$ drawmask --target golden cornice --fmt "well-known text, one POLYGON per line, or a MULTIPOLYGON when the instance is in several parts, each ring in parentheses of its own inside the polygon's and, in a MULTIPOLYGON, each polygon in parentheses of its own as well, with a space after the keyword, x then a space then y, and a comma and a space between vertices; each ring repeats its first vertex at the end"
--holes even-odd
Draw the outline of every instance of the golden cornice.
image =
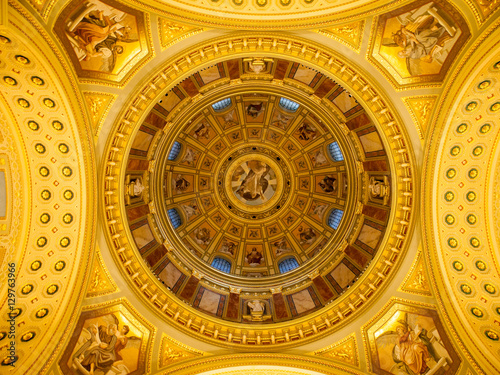
MULTIPOLYGON (((106 154, 109 158, 105 166, 102 183, 106 190, 113 186, 123 177, 114 170, 117 160, 115 154, 122 151, 134 127, 145 116, 146 110, 152 107, 154 102, 150 100, 160 92, 164 92, 174 84, 193 72, 193 68, 200 69, 216 62, 221 61, 228 57, 251 56, 256 53, 276 57, 284 57, 313 66, 338 81, 362 102, 373 118, 377 119, 380 130, 391 140, 391 147, 395 161, 390 161, 391 168, 402 174, 398 180, 401 185, 396 191, 401 192, 399 203, 408 217, 403 220, 396 221, 394 229, 387 231, 388 244, 380 256, 381 268, 370 281, 368 286, 361 292, 354 287, 341 299, 346 300, 353 296, 357 299, 352 301, 341 310, 332 311, 327 314, 329 318, 318 316, 325 333, 330 326, 340 327, 346 325, 354 311, 348 306, 364 305, 368 298, 354 293, 366 292, 371 296, 387 287, 392 268, 397 268, 398 262, 393 263, 390 259, 401 258, 406 248, 406 238, 411 235, 414 215, 411 215, 414 192, 401 193, 403 189, 411 189, 414 173, 412 168, 413 160, 410 141, 406 139, 406 132, 384 93, 358 68, 334 52, 297 38, 285 38, 281 36, 250 34, 246 33, 217 39, 197 46, 181 55, 176 56, 165 63, 160 73, 148 79, 145 84, 130 101, 130 106, 123 109, 108 141, 106 154), (350 315, 349 319, 344 319, 346 315, 350 315)), ((111 248, 115 248, 117 262, 122 265, 122 273, 136 276, 128 282, 135 288, 140 287, 143 296, 157 307, 157 313, 163 312, 173 318, 188 319, 180 315, 180 311, 188 311, 196 316, 200 315, 187 306, 180 306, 177 302, 169 300, 162 302, 152 285, 139 275, 147 271, 142 264, 133 262, 134 251, 123 244, 124 233, 113 224, 109 224, 107 237, 111 248)), ((214 333, 213 325, 220 325, 219 321, 210 322, 211 318, 204 316, 200 320, 195 319, 191 325, 191 329, 181 328, 186 332, 199 338, 214 343, 206 336, 214 333), (197 330, 204 331, 204 335, 195 334, 197 330)), ((107 220, 121 220, 117 202, 109 199, 109 195, 103 203, 107 220)), ((297 344, 315 339, 315 333, 311 330, 312 335, 301 337, 293 332, 297 339, 290 343, 297 344)), ((317 319, 310 321, 296 321, 298 325, 317 326, 317 319)), ((243 345, 224 343, 225 335, 219 335, 218 345, 243 345)), ((245 334, 241 341, 246 342, 249 336, 245 334)), ((286 332, 287 339, 283 345, 287 345, 290 335, 286 332)), ((274 333, 270 341, 275 341, 274 333)), ((258 348, 252 344, 253 351, 258 348)), ((260 336, 263 332, 256 332, 260 336)))

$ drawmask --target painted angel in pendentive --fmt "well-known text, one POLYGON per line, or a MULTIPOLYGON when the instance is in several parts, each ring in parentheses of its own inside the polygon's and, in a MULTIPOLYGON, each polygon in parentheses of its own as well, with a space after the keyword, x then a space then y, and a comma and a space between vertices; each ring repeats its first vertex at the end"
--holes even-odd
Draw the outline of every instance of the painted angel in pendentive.
POLYGON ((206 228, 196 228, 194 231, 194 238, 197 244, 207 246, 212 239, 210 229, 206 228))
POLYGON ((392 40, 384 40, 383 45, 387 47, 399 47, 397 54, 399 58, 406 59, 406 65, 410 75, 418 74, 412 70, 413 62, 417 60, 427 64, 435 61, 442 66, 454 42, 453 39, 458 30, 447 20, 446 14, 432 4, 431 2, 421 7, 410 12, 401 15, 397 17, 402 27, 392 34, 392 40))
POLYGON ((221 247, 219 250, 219 252, 224 253, 230 255, 234 257, 237 246, 237 244, 233 242, 228 240, 224 240, 221 245, 221 247))
POLYGON ((323 192, 327 193, 336 192, 337 190, 337 179, 334 177, 329 176, 325 176, 322 180, 318 182, 318 184, 322 190, 323 192))
POLYGON ((187 190, 190 185, 191 185, 189 181, 188 181, 180 174, 179 174, 174 178, 173 183, 173 187, 176 192, 179 193, 187 190))
POLYGON ((120 43, 131 43, 139 40, 137 35, 132 35, 132 27, 127 23, 132 22, 130 16, 123 12, 109 6, 99 1, 87 1, 80 8, 66 23, 66 34, 76 53, 80 61, 84 60, 99 59, 101 64, 99 71, 111 73, 115 67, 117 56, 124 52, 124 46, 120 43))
POLYGON ((125 375, 130 373, 131 371, 124 362, 121 353, 125 348, 135 348, 139 351, 142 340, 135 336, 129 336, 130 328, 125 324, 119 330, 119 320, 113 313, 100 318, 106 323, 99 325, 96 323, 91 325, 87 328, 82 330, 78 342, 80 346, 73 356, 73 368, 86 375, 125 375))
MULTIPOLYGON (((435 328, 430 332, 426 329, 422 327, 418 320, 418 315, 408 313, 399 311, 395 315, 384 328, 376 339, 377 347, 382 348, 385 346, 392 346, 392 350, 391 359, 393 364, 388 370, 395 375, 417 375, 429 373, 444 375, 447 367, 452 361, 439 336, 439 334, 435 328)), ((383 360, 389 360, 389 358, 383 358, 383 360)))
POLYGON ((204 138, 208 140, 210 137, 210 126, 208 123, 204 123, 202 122, 197 126, 193 133, 193 137, 196 139, 204 138))
POLYGON ((190 221, 189 220, 190 218, 194 216, 199 215, 200 212, 199 211, 198 205, 197 205, 195 200, 193 200, 193 201, 187 204, 182 204, 181 206, 186 215, 186 220, 190 221))
POLYGON ((274 247, 275 256, 277 257, 285 253, 292 252, 293 250, 289 245, 285 238, 283 238, 279 240, 272 243, 273 249, 274 247))

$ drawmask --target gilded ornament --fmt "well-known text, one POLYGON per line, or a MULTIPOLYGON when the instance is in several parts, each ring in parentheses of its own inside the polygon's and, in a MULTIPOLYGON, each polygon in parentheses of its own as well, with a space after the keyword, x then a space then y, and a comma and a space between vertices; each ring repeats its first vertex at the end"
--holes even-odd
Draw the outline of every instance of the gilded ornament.
POLYGON ((68 237, 64 237, 60 239, 60 246, 64 248, 65 248, 69 246, 71 241, 70 240, 68 237))
POLYGON ((477 222, 477 217, 473 214, 469 214, 466 219, 469 224, 472 225, 476 224, 477 222))
POLYGON ((35 146, 35 150, 40 154, 41 154, 45 153, 46 149, 44 145, 40 143, 37 143, 35 146))
POLYGON ((50 199, 52 195, 50 191, 46 189, 41 192, 41 198, 44 200, 48 200, 50 199))
POLYGON ((30 268, 32 269, 30 270, 36 271, 41 268, 42 264, 41 261, 37 260, 33 262, 32 261, 30 268))
POLYGON ((485 80, 483 81, 482 82, 478 84, 478 89, 480 90, 484 90, 491 86, 491 81, 489 80, 485 80))
POLYGON ((467 284, 461 284, 460 287, 461 290, 464 294, 469 295, 472 293, 472 288, 467 284))
POLYGON ((48 98, 44 98, 43 100, 43 104, 47 107, 49 108, 53 108, 55 107, 55 103, 52 99, 48 98))
POLYGON ((477 169, 475 168, 473 168, 469 170, 468 174, 469 178, 473 179, 477 178, 478 174, 479 174, 477 169))
POLYGON ((266 6, 267 4, 267 0, 256 0, 256 4, 261 7, 266 6))
POLYGON ((494 331, 490 330, 486 330, 485 333, 485 334, 490 340, 497 341, 499 340, 499 338, 498 334, 494 331))
POLYGON ((455 238, 452 237, 448 239, 448 245, 452 248, 456 248, 458 245, 458 240, 455 238))
POLYGON ((18 84, 17 80, 16 80, 13 78, 9 76, 4 76, 3 79, 5 83, 11 86, 16 86, 18 84))
POLYGON ((455 177, 457 172, 456 171, 454 168, 449 168, 446 173, 447 178, 452 179, 455 177))
POLYGON ((8 44, 11 43, 11 40, 7 37, 3 35, 0 35, 0 43, 4 44, 8 44))
POLYGON ((61 271, 65 268, 66 264, 65 262, 61 260, 61 261, 56 262, 55 266, 54 264, 54 269, 57 271, 61 271))
POLYGON ((454 261, 453 264, 454 269, 458 271, 463 271, 464 267, 462 263, 458 261, 454 261))
POLYGON ((496 292, 496 288, 491 284, 488 283, 484 285, 484 288, 487 293, 491 294, 495 294, 496 292))
POLYGON ((38 310, 35 314, 36 318, 40 318, 39 319, 46 317, 48 313, 48 309, 46 308, 42 308, 38 310))
POLYGON ((457 128, 457 133, 462 134, 466 131, 468 127, 466 123, 464 123, 460 124, 457 128))
POLYGON ((480 133, 483 134, 484 134, 488 133, 491 129, 491 124, 487 123, 487 124, 482 125, 480 129, 480 133))
POLYGON ((473 202, 476 198, 477 197, 475 192, 474 191, 470 191, 466 194, 466 198, 469 202, 473 202))
POLYGON ((43 86, 45 83, 43 79, 37 76, 33 76, 32 75, 31 80, 35 85, 39 86, 43 86))
POLYGON ((18 360, 18 356, 7 356, 1 361, 1 365, 4 366, 13 366, 14 363, 18 360))
POLYGON ((500 70, 500 61, 496 62, 493 66, 493 69, 498 70, 500 70))
POLYGON ((58 148, 61 153, 65 154, 69 152, 69 146, 64 143, 60 143, 62 144, 59 144, 58 148))
POLYGON ((244 0, 233 0, 233 2, 234 4, 240 6, 238 5, 242 5, 243 1, 244 0))
POLYGON ((33 285, 31 284, 28 284, 24 285, 21 289, 21 293, 24 295, 26 295, 32 292, 30 291, 33 291, 33 285))
POLYGON ((498 315, 500 315, 500 307, 497 307, 496 310, 495 310, 498 315))
POLYGON ((50 221, 51 218, 49 214, 47 213, 43 213, 40 217, 40 219, 41 223, 46 224, 50 221))
POLYGON ((52 295, 53 295, 57 292, 59 288, 57 284, 52 284, 48 286, 46 292, 47 290, 47 294, 52 295))
POLYGON ((460 154, 461 148, 458 146, 453 146, 450 151, 450 153, 452 156, 456 156, 460 154))
POLYGON ((477 237, 473 237, 470 239, 470 243, 472 247, 477 248, 480 246, 480 241, 477 237))
POLYGON ((47 244, 47 238, 42 236, 43 237, 39 237, 36 242, 38 247, 42 248, 43 247, 47 244))
POLYGON ((36 335, 36 333, 32 331, 26 333, 21 336, 21 341, 23 342, 27 342, 32 340, 36 335))
POLYGON ((483 152, 483 147, 481 146, 476 146, 473 150, 473 155, 476 156, 480 156, 483 152))
POLYGON ((30 103, 25 99, 23 98, 19 98, 17 101, 18 105, 23 108, 28 108, 30 107, 30 103))
POLYGON ((469 112, 470 112, 476 109, 478 105, 478 103, 474 101, 470 102, 466 105, 465 110, 469 112))
POLYGON ((445 194, 445 200, 449 202, 451 202, 454 198, 454 193, 450 191, 447 191, 445 194))
POLYGON ((14 318, 15 318, 21 315, 22 311, 22 309, 20 308, 15 308, 8 313, 8 314, 11 319, 14 318))
POLYGON ((0 341, 4 339, 7 335, 8 334, 4 331, 3 331, 1 332, 0 333, 0 341))
POLYGON ((284 6, 287 6, 291 4, 291 0, 280 0, 280 4, 284 6))
POLYGON ((49 176, 50 172, 50 171, 47 167, 43 166, 44 167, 40 167, 39 172, 42 177, 46 177, 49 176))
POLYGON ((73 199, 74 195, 74 194, 71 190, 67 189, 69 190, 65 190, 63 194, 64 199, 68 200, 68 201, 73 199))
POLYGON ((471 313, 475 316, 479 318, 481 318, 485 315, 484 314, 481 309, 477 308, 478 307, 474 307, 472 308, 471 309, 471 313))
POLYGON ((449 214, 445 216, 445 222, 449 225, 451 225, 455 223, 455 219, 453 215, 449 214))
POLYGON ((490 110, 494 112, 498 112, 496 111, 500 110, 500 102, 497 102, 495 103, 490 106, 490 110))
POLYGON ((38 128, 40 128, 38 123, 34 121, 30 120, 29 122, 28 120, 28 128, 33 131, 36 131, 40 129, 38 128))
POLYGON ((56 120, 52 122, 52 126, 55 130, 59 131, 63 130, 64 127, 63 124, 59 121, 56 120))
POLYGON ((483 261, 479 260, 475 263, 477 269, 481 271, 485 271, 486 269, 486 265, 483 261))
POLYGON ((71 176, 73 172, 71 168, 67 166, 62 168, 62 173, 65 177, 69 177, 71 176))
POLYGON ((30 63, 30 60, 26 57, 22 55, 16 55, 15 57, 16 61, 22 64, 26 65, 30 63))
POLYGON ((63 216, 63 222, 67 224, 71 223, 73 220, 73 216, 70 214, 68 213, 63 216))

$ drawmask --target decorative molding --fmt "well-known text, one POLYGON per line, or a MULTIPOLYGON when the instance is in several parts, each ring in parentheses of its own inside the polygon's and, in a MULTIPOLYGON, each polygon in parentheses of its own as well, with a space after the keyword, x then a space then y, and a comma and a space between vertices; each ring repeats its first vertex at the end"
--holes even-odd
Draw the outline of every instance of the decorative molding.
POLYGON ((354 332, 348 336, 340 341, 333 344, 323 349, 314 352, 314 355, 322 356, 333 360, 345 363, 352 366, 359 367, 359 360, 357 343, 356 338, 354 332))
POLYGON ((98 137, 99 133, 113 103, 117 96, 113 94, 98 92, 94 92, 82 91, 83 94, 86 101, 90 119, 90 123, 92 124, 94 137, 98 137))
POLYGON ((93 268, 93 272, 87 289, 86 298, 92 298, 106 295, 114 293, 118 291, 118 289, 105 264, 100 251, 97 247, 96 250, 92 270, 93 268))
POLYGON ((404 292, 420 295, 428 296, 432 296, 432 292, 430 286, 430 281, 427 274, 424 261, 423 254, 421 250, 419 250, 416 256, 408 274, 399 289, 404 292))
POLYGON ((159 32, 162 49, 165 49, 181 41, 182 40, 195 35, 204 31, 204 28, 192 26, 185 24, 171 21, 171 20, 159 17, 159 32))
POLYGON ((407 97, 402 99, 407 108, 412 118, 417 130, 420 140, 424 140, 435 106, 437 99, 437 95, 430 96, 425 96, 407 97))
POLYGON ((318 33, 324 35, 333 39, 343 44, 352 49, 358 53, 360 52, 360 50, 365 24, 365 20, 358 21, 333 27, 322 29, 317 30, 318 33))
POLYGON ((203 356, 207 354, 207 353, 194 349, 170 337, 165 334, 162 334, 159 356, 159 367, 160 369, 186 360, 203 356))

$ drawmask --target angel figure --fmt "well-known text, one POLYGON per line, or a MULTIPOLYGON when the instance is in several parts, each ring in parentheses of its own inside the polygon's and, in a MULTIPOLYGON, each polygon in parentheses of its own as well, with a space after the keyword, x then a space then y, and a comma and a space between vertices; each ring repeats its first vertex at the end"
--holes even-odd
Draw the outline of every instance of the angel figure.
POLYGON ((318 216, 319 219, 322 220, 323 216, 327 209, 328 209, 329 205, 325 204, 315 204, 313 207, 313 214, 317 216, 318 216))
POLYGON ((196 128, 193 133, 193 137, 196 139, 205 138, 205 139, 209 139, 210 137, 210 125, 204 123, 200 123, 196 128))
POLYGON ((196 162, 198 158, 199 152, 188 147, 184 156, 180 163, 184 163, 190 166, 193 166, 196 162))
POLYGON ((314 167, 322 166, 328 164, 328 160, 324 153, 322 149, 319 149, 321 150, 317 150, 312 156, 311 154, 311 160, 313 164, 313 168, 314 167))
POLYGON ((291 247, 290 247, 285 239, 286 238, 279 239, 281 240, 276 241, 272 244, 275 249, 275 256, 277 257, 285 253, 291 252, 293 251, 291 247))
POLYGON ((210 231, 208 228, 196 228, 194 231, 194 239, 197 244, 206 246, 207 245, 208 245, 211 240, 210 231))
POLYGON ((299 134, 299 139, 306 141, 308 141, 312 139, 315 139, 317 135, 317 129, 313 126, 310 124, 306 122, 304 122, 297 130, 298 136, 299 134))
POLYGON ((237 125, 239 124, 237 120, 235 120, 234 115, 234 110, 233 110, 229 112, 225 114, 224 114, 223 118, 224 122, 224 127, 226 128, 237 125))
POLYGON ((300 233, 299 235, 300 239, 300 243, 301 245, 314 243, 313 242, 317 239, 317 235, 315 232, 312 228, 307 228, 304 230, 301 226, 299 229, 300 233))
POLYGON ((190 182, 185 179, 181 174, 179 174, 174 178, 173 182, 173 186, 174 190, 178 193, 180 193, 187 190, 190 185, 190 182))
POLYGON ((190 218, 199 214, 199 210, 195 200, 188 204, 182 204, 181 206, 184 211, 186 215, 186 219, 189 221, 190 218))
POLYGON ((291 116, 287 116, 278 111, 276 116, 272 123, 272 125, 278 127, 285 130, 289 123, 292 118, 291 116))
POLYGON ((262 113, 264 112, 265 108, 263 102, 261 102, 257 104, 250 104, 246 107, 246 111, 247 115, 248 115, 255 119, 256 118, 262 113))

